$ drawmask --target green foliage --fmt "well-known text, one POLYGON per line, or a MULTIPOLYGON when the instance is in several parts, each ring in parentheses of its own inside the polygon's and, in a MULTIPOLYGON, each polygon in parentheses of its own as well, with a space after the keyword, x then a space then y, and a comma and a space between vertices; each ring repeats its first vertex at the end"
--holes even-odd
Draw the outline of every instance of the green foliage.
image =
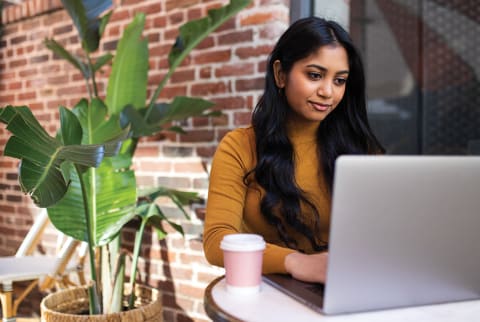
POLYGON ((148 63, 149 59, 148 42, 142 35, 146 18, 144 14, 139 13, 125 29, 115 52, 101 55, 96 54, 103 34, 112 13, 102 14, 112 6, 112 0, 62 0, 63 5, 70 16, 79 34, 83 51, 83 57, 70 52, 54 39, 45 39, 45 46, 77 69, 84 78, 89 97, 83 98, 71 109, 60 107, 60 128, 55 137, 51 137, 43 128, 27 106, 7 106, 0 109, 0 122, 7 124, 7 128, 12 134, 5 147, 5 155, 20 159, 19 181, 23 192, 29 194, 37 206, 48 208, 48 214, 54 226, 67 235, 88 243, 92 284, 90 292, 92 314, 121 309, 120 302, 112 303, 113 299, 121 300, 125 257, 118 249, 118 237, 124 225, 137 215, 141 223, 135 240, 131 284, 135 283, 136 269, 143 232, 147 224, 155 227, 159 239, 164 238, 166 233, 162 226, 164 221, 183 235, 182 227, 167 217, 156 203, 157 197, 167 197, 189 218, 183 207, 196 199, 198 194, 159 187, 137 195, 135 174, 132 168, 132 160, 139 138, 163 131, 186 132, 179 126, 171 126, 172 122, 196 116, 213 116, 218 114, 209 110, 214 104, 199 98, 175 97, 171 103, 156 103, 158 96, 169 78, 182 61, 205 37, 248 4, 251 0, 231 0, 229 4, 218 9, 210 10, 207 17, 189 22, 180 27, 180 33, 169 56, 170 68, 147 104, 148 63), (95 75, 102 67, 112 62, 105 99, 99 98, 95 75), (108 279, 101 282, 97 277, 95 254, 99 248, 103 248, 101 276, 108 279))

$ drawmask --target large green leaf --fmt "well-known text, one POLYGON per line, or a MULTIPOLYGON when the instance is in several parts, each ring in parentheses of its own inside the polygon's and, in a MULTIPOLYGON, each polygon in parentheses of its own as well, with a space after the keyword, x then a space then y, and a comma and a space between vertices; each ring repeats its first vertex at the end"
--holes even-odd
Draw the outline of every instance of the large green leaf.
POLYGON ((145 106, 148 75, 148 64, 149 56, 147 39, 142 39, 142 33, 145 22, 145 14, 137 14, 133 20, 126 28, 121 39, 118 44, 116 54, 113 62, 111 74, 109 78, 105 101, 110 115, 118 115, 128 104, 136 108, 141 108, 145 106))
POLYGON ((148 117, 148 119, 145 119, 145 108, 137 110, 130 106, 128 106, 121 112, 121 122, 124 126, 130 123, 132 130, 132 137, 137 138, 144 136, 148 136, 163 130, 174 131, 180 133, 185 133, 181 127, 172 127, 168 129, 163 128, 164 124, 174 121, 184 120, 190 117, 205 116, 211 116, 212 112, 207 112, 208 109, 214 106, 214 103, 200 98, 195 98, 180 96, 176 96, 171 104, 163 103, 155 104, 148 117))
POLYGON ((88 213, 83 203, 82 192, 79 175, 73 174, 71 183, 67 193, 63 199, 54 206, 48 209, 49 216, 54 226, 65 234, 84 241, 88 241, 88 229, 92 237, 91 246, 100 246, 104 245, 113 239, 124 225, 133 218, 136 204, 136 182, 134 172, 128 169, 131 163, 130 158, 124 158, 120 155, 112 158, 106 158, 97 169, 91 169, 82 175, 86 193, 88 197, 88 213))
MULTIPOLYGON (((169 54, 168 60, 170 66, 169 70, 156 89, 149 103, 149 108, 152 109, 160 93, 170 77, 181 63, 195 47, 216 29, 241 10, 251 3, 251 0, 230 0, 229 4, 225 6, 215 9, 208 10, 208 16, 195 20, 191 20, 180 27, 178 36, 169 54)), ((151 113, 150 109, 147 113, 147 117, 151 113)))
MULTIPOLYGON (((118 146, 101 144, 87 145, 64 145, 61 141, 50 136, 42 127, 28 108, 24 106, 18 107, 8 106, 0 110, 0 121, 7 124, 7 128, 12 134, 5 147, 4 154, 21 160, 19 175, 19 179, 22 191, 31 195, 34 202, 41 207, 47 207, 53 205, 61 199, 67 190, 68 183, 62 174, 61 165, 64 161, 70 161, 86 167, 97 167, 106 155, 114 155, 118 150, 118 146)), ((69 120, 65 117, 63 126, 70 127, 69 120)))
MULTIPOLYGON (((98 49, 101 32, 100 31, 100 22, 99 15, 112 6, 112 0, 62 0, 62 3, 70 16, 79 34, 82 44, 83 49, 87 52, 93 52, 98 49)), ((104 28, 102 25, 102 31, 104 28)))
POLYGON ((120 137, 126 138, 129 132, 128 126, 121 127, 120 124, 119 116, 107 116, 107 109, 104 103, 99 99, 93 99, 90 104, 86 99, 81 99, 77 104, 72 111, 78 118, 83 130, 82 144, 97 144, 115 140, 120 137))
POLYGON ((113 59, 113 55, 109 53, 106 54, 99 57, 98 57, 93 65, 93 72, 97 72, 99 70, 113 59))
POLYGON ((203 99, 180 96, 176 96, 170 105, 158 105, 158 108, 154 109, 147 120, 148 123, 153 124, 164 124, 173 121, 182 120, 186 119, 190 117, 205 116, 204 112, 215 105, 214 103, 203 99))
POLYGON ((58 56, 66 60, 72 64, 76 68, 80 71, 85 79, 90 79, 90 72, 87 65, 78 57, 70 53, 60 44, 53 39, 48 39, 48 38, 44 40, 45 46, 58 56))

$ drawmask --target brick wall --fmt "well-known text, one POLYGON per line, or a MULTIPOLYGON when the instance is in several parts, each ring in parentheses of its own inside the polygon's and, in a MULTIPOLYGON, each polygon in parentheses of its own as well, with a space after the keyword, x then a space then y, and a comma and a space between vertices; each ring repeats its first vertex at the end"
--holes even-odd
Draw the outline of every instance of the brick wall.
MULTIPOLYGON (((289 0, 253 0, 252 4, 210 36, 192 53, 170 81, 159 100, 169 100, 177 94, 202 97, 213 101, 224 113, 224 117, 212 119, 190 119, 185 124, 188 134, 182 136, 170 135, 163 141, 160 136, 141 141, 134 162, 138 181, 140 186, 164 185, 180 189, 197 191, 206 197, 208 178, 203 166, 209 164, 219 140, 231 129, 248 124, 251 111, 261 93, 266 58, 278 36, 288 26, 289 0)), ((82 97, 87 95, 82 78, 72 67, 53 57, 43 44, 44 37, 51 37, 64 43, 69 51, 79 47, 77 34, 59 0, 26 0, 20 5, 11 5, 3 9, 2 18, 3 26, 0 41, 0 105, 29 105, 50 133, 54 134, 58 125, 58 105, 71 107, 82 97)), ((202 218, 199 204, 196 209, 191 209, 193 220, 183 224, 187 233, 185 238, 173 233, 160 243, 150 231, 144 238, 141 263, 144 281, 164 291, 165 321, 208 321, 203 308, 203 291, 210 280, 223 273, 222 269, 209 266, 204 259, 201 243, 202 218)), ((123 29, 131 20, 136 12, 146 12, 147 18, 144 34, 149 39, 150 57, 149 84, 152 92, 166 70, 166 55, 177 34, 178 27, 187 20, 204 16, 208 9, 229 2, 224 0, 114 0, 115 10, 102 44, 102 51, 113 50, 123 29)), ((0 255, 13 255, 31 224, 37 210, 20 190, 17 180, 17 163, 15 159, 4 157, 2 152, 0 160, 0 255)), ((126 248, 132 245, 133 222, 124 234, 126 248)), ((42 250, 52 252, 53 239, 47 235, 42 242, 42 250)), ((4 146, 9 135, 4 126, 0 126, 0 151, 4 146)), ((106 87, 105 78, 100 78, 100 90, 103 94, 106 87)), ((181 217, 174 208, 166 208, 171 215, 181 217)))

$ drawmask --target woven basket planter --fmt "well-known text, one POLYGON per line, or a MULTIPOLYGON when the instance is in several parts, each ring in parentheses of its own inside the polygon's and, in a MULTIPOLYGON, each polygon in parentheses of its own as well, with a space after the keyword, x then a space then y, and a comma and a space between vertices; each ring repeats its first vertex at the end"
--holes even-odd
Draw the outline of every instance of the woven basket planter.
MULTIPOLYGON (((43 299, 41 303, 41 322, 101 322, 159 322, 163 321, 163 311, 160 293, 158 290, 145 286, 137 285, 135 290, 136 296, 135 309, 117 313, 97 315, 89 315, 88 312, 89 307, 88 292, 87 288, 82 287, 63 290, 50 294, 43 299)), ((125 294, 129 294, 128 289, 125 294)))

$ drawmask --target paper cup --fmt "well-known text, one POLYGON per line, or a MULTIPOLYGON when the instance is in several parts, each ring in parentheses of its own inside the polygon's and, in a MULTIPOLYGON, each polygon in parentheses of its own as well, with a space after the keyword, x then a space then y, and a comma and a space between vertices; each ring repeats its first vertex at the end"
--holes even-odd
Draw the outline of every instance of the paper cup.
POLYGON ((237 294, 250 294, 260 291, 263 255, 266 244, 262 236, 254 234, 230 234, 223 237, 220 247, 223 251, 227 290, 229 292, 237 294))

